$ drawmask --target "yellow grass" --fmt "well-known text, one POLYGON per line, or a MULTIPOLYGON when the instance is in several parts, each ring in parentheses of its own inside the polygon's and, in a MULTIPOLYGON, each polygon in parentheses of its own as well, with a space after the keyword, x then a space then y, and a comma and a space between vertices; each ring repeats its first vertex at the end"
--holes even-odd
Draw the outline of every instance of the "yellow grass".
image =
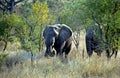
MULTIPOLYGON (((87 77, 92 78, 119 78, 120 74, 119 75, 120 71, 120 60, 119 62, 120 58, 119 57, 116 59, 112 58, 112 59, 108 61, 106 58, 107 57, 100 57, 102 58, 96 57, 93 56, 91 59, 86 58, 84 59, 81 58, 81 55, 78 55, 77 57, 73 59, 71 58, 68 63, 64 63, 60 61, 57 57, 46 59, 48 58, 44 58, 44 57, 37 61, 35 61, 33 66, 32 67, 30 61, 28 61, 21 65, 22 64, 19 64, 15 66, 12 68, 3 68, 3 71, 0 72, 0 77, 3 78, 89 78, 87 77)), ((78 52, 77 54, 79 54, 78 52)))
POLYGON ((5 67, 4 66, 0 72, 0 78, 119 78, 120 76, 120 58, 119 56, 115 59, 112 57, 109 61, 106 57, 104 52, 101 57, 99 57, 94 53, 92 57, 90 58, 91 59, 87 58, 86 50, 84 54, 85 55, 83 59, 82 54, 82 50, 85 49, 84 38, 83 36, 80 38, 84 40, 80 41, 80 45, 78 50, 75 49, 75 47, 73 47, 71 52, 68 57, 69 59, 68 63, 64 63, 59 60, 59 58, 55 57, 47 59, 47 58, 42 57, 41 59, 34 61, 34 65, 32 67, 30 61, 27 61, 21 65, 22 64, 19 64, 9 69, 5 67))

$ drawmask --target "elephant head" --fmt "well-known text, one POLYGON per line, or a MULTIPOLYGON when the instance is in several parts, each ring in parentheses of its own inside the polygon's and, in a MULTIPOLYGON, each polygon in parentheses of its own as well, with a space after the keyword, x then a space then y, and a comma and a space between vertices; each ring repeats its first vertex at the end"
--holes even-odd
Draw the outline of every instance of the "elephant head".
POLYGON ((47 25, 43 32, 43 36, 45 40, 46 49, 45 56, 49 56, 48 55, 52 57, 53 56, 55 55, 55 50, 52 49, 57 46, 54 44, 60 43, 61 46, 72 34, 72 31, 64 24, 56 24, 54 25, 47 25))

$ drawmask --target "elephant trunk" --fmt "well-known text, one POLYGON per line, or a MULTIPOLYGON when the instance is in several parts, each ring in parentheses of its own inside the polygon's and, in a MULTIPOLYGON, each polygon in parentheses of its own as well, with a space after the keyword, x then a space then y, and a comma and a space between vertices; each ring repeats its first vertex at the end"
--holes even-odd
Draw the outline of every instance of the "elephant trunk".
POLYGON ((44 56, 46 57, 51 56, 52 58, 55 54, 55 51, 51 48, 53 47, 47 47, 46 51, 44 56))

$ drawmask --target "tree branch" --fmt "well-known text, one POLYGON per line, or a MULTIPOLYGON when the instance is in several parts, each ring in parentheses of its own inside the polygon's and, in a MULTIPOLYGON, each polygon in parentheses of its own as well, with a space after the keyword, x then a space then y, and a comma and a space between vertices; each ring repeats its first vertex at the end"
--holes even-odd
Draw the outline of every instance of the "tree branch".
POLYGON ((115 14, 119 9, 120 11, 119 7, 119 3, 120 4, 118 1, 115 1, 114 4, 114 8, 112 14, 115 14))
POLYGON ((6 0, 4 1, 8 4, 9 3, 11 3, 6 0))
POLYGON ((101 24, 97 21, 93 15, 93 12, 91 16, 94 21, 99 25, 101 24))
POLYGON ((1 9, 4 11, 5 11, 5 9, 1 7, 0 8, 1 9))
POLYGON ((0 1, 0 5, 1 5, 7 9, 9 8, 4 4, 3 5, 2 1, 0 1))
POLYGON ((23 1, 24 0, 19 0, 15 2, 15 5, 18 3, 23 1))

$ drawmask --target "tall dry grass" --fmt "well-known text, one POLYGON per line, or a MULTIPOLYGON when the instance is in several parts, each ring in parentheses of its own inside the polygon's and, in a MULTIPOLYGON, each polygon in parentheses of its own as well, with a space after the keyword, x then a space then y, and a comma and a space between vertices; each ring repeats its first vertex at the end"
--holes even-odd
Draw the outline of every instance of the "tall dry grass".
POLYGON ((41 59, 34 61, 34 65, 32 66, 31 67, 31 62, 29 60, 24 62, 23 64, 17 64, 16 66, 12 66, 14 67, 7 69, 9 68, 3 67, 2 70, 0 72, 0 78, 119 78, 120 76, 120 56, 118 55, 117 59, 111 58, 109 61, 106 57, 104 52, 101 57, 99 57, 94 53, 92 57, 91 58, 87 58, 87 55, 85 50, 83 51, 85 51, 84 55, 85 55, 83 59, 82 54, 83 49, 85 49, 84 38, 83 33, 80 34, 82 34, 79 49, 77 50, 76 51, 75 47, 73 47, 69 55, 69 59, 68 63, 65 63, 61 62, 59 58, 55 57, 47 59, 47 58, 42 57, 41 59))
POLYGON ((26 63, 16 65, 11 68, 8 68, 10 69, 4 67, 2 71, 0 73, 0 77, 3 78, 119 78, 120 76, 120 60, 119 62, 120 58, 119 56, 117 59, 112 58, 111 60, 107 60, 107 58, 105 57, 94 57, 93 55, 93 57, 89 59, 89 58, 82 59, 80 54, 79 53, 77 53, 78 55, 73 59, 74 58, 70 58, 68 63, 64 63, 60 61, 57 57, 49 58, 50 59, 44 58, 44 57, 39 60, 35 61, 34 62, 34 66, 31 66, 31 62, 29 61, 24 62, 26 63))

